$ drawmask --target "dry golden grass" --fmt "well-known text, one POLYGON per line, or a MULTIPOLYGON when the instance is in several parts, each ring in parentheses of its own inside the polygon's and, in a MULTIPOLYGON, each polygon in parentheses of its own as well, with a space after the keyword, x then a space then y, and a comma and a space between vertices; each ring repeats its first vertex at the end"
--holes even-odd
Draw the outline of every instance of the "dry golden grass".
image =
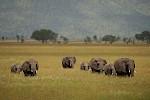
POLYGON ((128 45, 130 46, 124 45, 93 45, 76 44, 70 45, 56 45, 26 44, 22 45, 18 44, 4 44, 0 46, 0 100, 33 100, 31 99, 39 100, 52 100, 50 99, 59 100, 95 100, 99 99, 124 100, 130 99, 135 100, 139 99, 142 100, 149 100, 150 98, 150 55, 150 47, 146 45, 128 45), (128 57, 135 60, 137 73, 135 73, 135 77, 131 78, 125 77, 120 78, 120 77, 110 77, 103 74, 94 74, 90 71, 85 72, 80 70, 79 68, 82 61, 89 61, 93 57, 100 57, 106 59, 109 63, 113 63, 117 59, 123 57, 128 57), (39 63, 40 67, 36 77, 24 77, 23 73, 18 74, 14 74, 10 72, 10 66, 15 63, 21 63, 30 58, 36 59, 39 63), (76 56, 77 62, 73 69, 62 69, 61 61, 64 56, 76 56))

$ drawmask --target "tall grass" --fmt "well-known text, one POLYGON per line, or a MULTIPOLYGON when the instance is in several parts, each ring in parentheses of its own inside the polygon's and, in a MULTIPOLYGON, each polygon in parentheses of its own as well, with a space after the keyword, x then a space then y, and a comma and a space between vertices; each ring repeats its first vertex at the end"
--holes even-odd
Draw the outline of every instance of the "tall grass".
POLYGON ((9 44, 0 46, 0 99, 3 100, 33 100, 31 99, 40 100, 89 100, 108 99, 112 100, 116 99, 117 100, 149 100, 150 98, 150 56, 150 46, 116 46, 118 45, 111 46, 87 45, 89 46, 77 45, 68 45, 70 46, 62 45, 37 45, 39 44, 33 45, 14 45, 16 44, 7 45, 9 44), (107 60, 108 63, 113 63, 117 59, 123 57, 128 57, 135 60, 137 73, 135 73, 135 77, 131 78, 125 77, 120 78, 120 77, 105 76, 104 74, 94 74, 90 71, 81 71, 79 67, 82 61, 86 61, 89 62, 92 57, 100 57, 107 60), (31 58, 36 59, 39 63, 40 67, 36 77, 24 77, 23 73, 18 74, 14 74, 10 72, 10 66, 15 63, 20 63, 22 64, 25 60, 31 58), (77 58, 77 62, 73 69, 62 69, 61 61, 64 56, 74 56, 77 58))

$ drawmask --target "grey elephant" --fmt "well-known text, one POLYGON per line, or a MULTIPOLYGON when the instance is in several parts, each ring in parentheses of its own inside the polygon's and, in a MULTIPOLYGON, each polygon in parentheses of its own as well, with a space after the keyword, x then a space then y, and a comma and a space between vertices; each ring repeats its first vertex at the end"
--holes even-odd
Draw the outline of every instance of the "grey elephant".
POLYGON ((83 70, 88 71, 90 67, 90 63, 86 62, 82 62, 80 66, 80 69, 83 70))
POLYGON ((133 77, 134 76, 135 64, 134 60, 133 60, 129 58, 119 58, 121 59, 117 59, 114 63, 114 67, 116 71, 118 77, 119 76, 126 76, 133 77))
POLYGON ((16 73, 20 73, 22 70, 22 68, 20 64, 18 63, 17 63, 12 66, 11 67, 11 72, 16 73))
POLYGON ((25 61, 22 66, 23 71, 25 76, 35 76, 37 73, 38 68, 39 70, 39 66, 37 61, 33 59, 28 59, 30 60, 25 61))
POLYGON ((105 76, 106 75, 111 75, 116 76, 116 71, 113 64, 106 64, 104 67, 105 76))
POLYGON ((103 73, 104 67, 106 63, 107 65, 107 61, 101 58, 93 58, 90 60, 90 64, 92 72, 95 73, 93 72, 103 73))
POLYGON ((76 62, 76 57, 72 57, 68 56, 66 58, 65 56, 62 60, 62 64, 63 68, 73 68, 76 62))

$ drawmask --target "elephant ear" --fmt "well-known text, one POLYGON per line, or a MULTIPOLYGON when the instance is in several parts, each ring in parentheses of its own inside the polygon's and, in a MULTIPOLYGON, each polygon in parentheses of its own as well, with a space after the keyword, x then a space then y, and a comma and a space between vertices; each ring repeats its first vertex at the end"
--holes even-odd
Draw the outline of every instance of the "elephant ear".
POLYGON ((126 64, 123 60, 119 62, 119 66, 121 67, 119 67, 120 71, 125 71, 126 69, 126 64))
POLYGON ((25 61, 22 66, 22 69, 25 70, 29 70, 29 63, 30 65, 29 61, 25 61))
POLYGON ((105 60, 103 60, 105 66, 107 63, 107 61, 105 60))
POLYGON ((70 57, 65 57, 64 62, 65 64, 70 65, 70 57))
POLYGON ((72 57, 74 62, 75 64, 76 62, 76 57, 72 57))

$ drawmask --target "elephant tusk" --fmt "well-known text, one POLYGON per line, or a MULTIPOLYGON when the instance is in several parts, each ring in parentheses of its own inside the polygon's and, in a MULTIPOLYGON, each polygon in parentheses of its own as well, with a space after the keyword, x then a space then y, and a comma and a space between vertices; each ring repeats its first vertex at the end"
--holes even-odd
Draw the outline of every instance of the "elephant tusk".
POLYGON ((134 70, 135 73, 138 73, 136 72, 138 71, 134 70))
POLYGON ((131 72, 129 69, 129 74, 131 72))

